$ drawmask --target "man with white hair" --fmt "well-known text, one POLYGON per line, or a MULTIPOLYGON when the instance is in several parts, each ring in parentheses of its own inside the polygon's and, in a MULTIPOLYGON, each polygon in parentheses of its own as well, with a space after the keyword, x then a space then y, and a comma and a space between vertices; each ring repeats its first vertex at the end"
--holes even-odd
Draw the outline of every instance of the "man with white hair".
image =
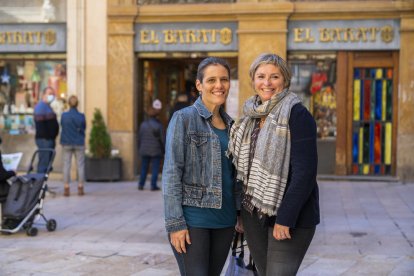
MULTIPOLYGON (((57 119, 56 114, 53 110, 50 105, 55 99, 55 90, 51 87, 47 87, 42 91, 41 101, 35 106, 34 111, 34 117, 36 132, 35 137, 35 141, 38 149, 55 149, 56 142, 55 141, 57 136, 59 132, 59 125, 57 119)), ((48 165, 50 161, 51 155, 49 152, 39 152, 38 168, 37 171, 39 173, 46 173, 48 165)))

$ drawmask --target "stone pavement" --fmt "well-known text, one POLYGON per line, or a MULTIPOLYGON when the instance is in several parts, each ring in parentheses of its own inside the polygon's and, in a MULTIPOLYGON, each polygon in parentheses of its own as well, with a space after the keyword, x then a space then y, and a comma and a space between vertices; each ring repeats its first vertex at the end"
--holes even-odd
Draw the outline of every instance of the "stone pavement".
MULTIPOLYGON (((147 190, 137 191, 135 182, 95 183, 86 183, 85 197, 78 197, 74 188, 69 198, 63 197, 63 184, 58 181, 49 181, 50 190, 57 192, 56 196, 47 196, 44 207, 45 217, 56 219, 58 224, 56 232, 48 232, 44 226, 40 224, 38 236, 29 238, 23 231, 12 235, 0 235, 0 275, 143 275, 147 276, 179 275, 177 266, 166 237, 163 222, 163 206, 161 192, 152 192, 147 190)), ((320 197, 322 221, 301 267, 298 275, 414 275, 414 184, 375 182, 320 181, 320 197)))

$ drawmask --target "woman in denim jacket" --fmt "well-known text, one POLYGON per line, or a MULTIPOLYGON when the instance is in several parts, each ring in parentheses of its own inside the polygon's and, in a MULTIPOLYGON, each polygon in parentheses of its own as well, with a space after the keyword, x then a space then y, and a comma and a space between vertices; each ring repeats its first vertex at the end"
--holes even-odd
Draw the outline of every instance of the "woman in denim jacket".
POLYGON ((162 178, 165 213, 165 222, 172 248, 182 275, 192 275, 203 276, 220 275, 228 254, 236 222, 236 193, 232 163, 226 156, 232 119, 225 113, 222 107, 228 95, 230 86, 230 69, 228 64, 224 59, 210 57, 203 60, 199 65, 197 75, 196 86, 200 96, 193 105, 175 112, 168 126, 165 161, 162 178))

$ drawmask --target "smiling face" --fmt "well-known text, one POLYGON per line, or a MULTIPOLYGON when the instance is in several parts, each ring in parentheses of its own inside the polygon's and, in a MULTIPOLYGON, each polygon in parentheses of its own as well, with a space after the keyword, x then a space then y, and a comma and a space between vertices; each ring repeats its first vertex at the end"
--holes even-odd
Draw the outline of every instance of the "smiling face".
POLYGON ((216 108, 225 103, 229 92, 230 84, 230 80, 229 75, 227 70, 224 66, 217 64, 211 64, 204 69, 204 73, 203 77, 202 82, 197 79, 196 84, 197 89, 201 92, 203 102, 207 109, 211 112, 216 108))
POLYGON ((254 75, 253 85, 256 92, 259 96, 262 102, 269 100, 273 96, 283 91, 285 87, 285 80, 279 68, 272 64, 263 64, 258 67, 254 75))

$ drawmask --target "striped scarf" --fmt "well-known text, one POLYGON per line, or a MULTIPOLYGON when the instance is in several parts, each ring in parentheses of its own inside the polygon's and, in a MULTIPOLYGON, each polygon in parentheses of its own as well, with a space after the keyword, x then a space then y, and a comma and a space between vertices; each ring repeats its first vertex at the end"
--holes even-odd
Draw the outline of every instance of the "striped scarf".
POLYGON ((246 195, 251 198, 251 209, 257 207, 259 214, 264 214, 270 216, 275 216, 283 198, 287 182, 289 169, 290 155, 290 139, 289 120, 291 108, 301 100, 294 94, 285 89, 280 93, 275 95, 268 101, 261 103, 260 98, 256 95, 248 99, 245 104, 243 110, 244 116, 236 123, 231 127, 230 136, 229 151, 233 156, 233 162, 237 171, 237 179, 243 181, 246 191, 246 195), (254 155, 249 173, 249 155, 251 143, 251 136, 254 126, 255 119, 267 115, 266 120, 259 134, 254 155))

